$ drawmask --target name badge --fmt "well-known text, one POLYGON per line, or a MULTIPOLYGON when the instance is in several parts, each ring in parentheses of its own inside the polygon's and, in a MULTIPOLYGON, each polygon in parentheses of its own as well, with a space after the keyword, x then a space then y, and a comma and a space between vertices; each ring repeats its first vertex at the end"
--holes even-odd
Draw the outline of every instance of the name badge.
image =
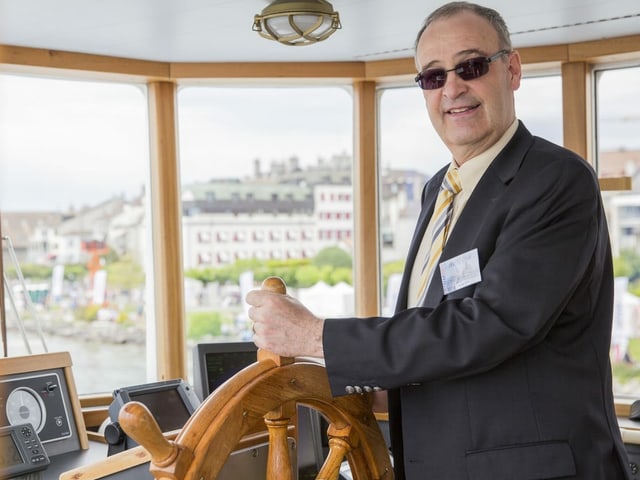
POLYGON ((478 251, 476 248, 467 252, 440 263, 440 271, 444 294, 446 295, 467 286, 477 283, 481 281, 481 275, 479 266, 478 251))

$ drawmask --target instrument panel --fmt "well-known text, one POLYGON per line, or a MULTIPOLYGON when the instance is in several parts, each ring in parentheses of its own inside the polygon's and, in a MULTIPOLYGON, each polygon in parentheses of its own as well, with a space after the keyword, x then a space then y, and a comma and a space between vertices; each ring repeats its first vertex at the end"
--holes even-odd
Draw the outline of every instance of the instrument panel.
POLYGON ((25 357, 1 358, 2 372, 7 371, 11 374, 0 376, 0 427, 30 424, 32 425, 49 457, 86 448, 86 435, 83 424, 78 428, 78 419, 74 409, 74 403, 78 402, 73 383, 69 381, 70 358, 63 354, 45 354, 25 357))
POLYGON ((37 432, 40 432, 46 422, 46 408, 42 400, 35 391, 28 387, 20 386, 10 391, 7 397, 5 411, 7 420, 9 425, 17 425, 29 422, 33 424, 37 432))

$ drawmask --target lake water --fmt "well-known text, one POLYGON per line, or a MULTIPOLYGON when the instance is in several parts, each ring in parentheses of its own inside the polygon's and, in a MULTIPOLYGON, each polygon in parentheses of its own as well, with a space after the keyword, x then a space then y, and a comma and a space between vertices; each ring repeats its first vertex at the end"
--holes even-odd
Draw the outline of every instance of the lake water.
MULTIPOLYGON (((120 344, 88 340, 71 336, 57 336, 49 335, 44 338, 49 352, 56 352, 65 351, 70 353, 73 365, 72 369, 78 393, 110 393, 116 388, 132 385, 147 383, 145 344, 125 343, 120 344)), ((8 356, 28 355, 28 351, 18 330, 9 330, 7 335, 8 341, 8 356)), ((30 332, 27 337, 33 354, 44 353, 44 348, 40 340, 34 333, 30 332)))

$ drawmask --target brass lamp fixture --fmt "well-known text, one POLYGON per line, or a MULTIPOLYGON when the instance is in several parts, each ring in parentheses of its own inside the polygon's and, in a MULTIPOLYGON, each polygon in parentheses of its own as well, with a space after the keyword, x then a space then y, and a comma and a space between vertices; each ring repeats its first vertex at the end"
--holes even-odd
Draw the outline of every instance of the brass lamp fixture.
POLYGON ((275 0, 254 17, 253 30, 257 32, 263 37, 271 40, 275 40, 286 45, 297 46, 309 45, 326 39, 341 27, 338 11, 334 11, 333 7, 327 0, 275 0))

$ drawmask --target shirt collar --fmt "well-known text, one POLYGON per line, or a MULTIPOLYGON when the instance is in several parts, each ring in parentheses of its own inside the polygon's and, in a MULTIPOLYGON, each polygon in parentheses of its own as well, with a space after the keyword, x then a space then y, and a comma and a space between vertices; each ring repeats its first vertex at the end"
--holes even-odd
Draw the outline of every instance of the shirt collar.
POLYGON ((485 151, 465 162, 462 166, 458 167, 453 159, 449 168, 458 168, 463 193, 466 191, 468 196, 469 195, 491 163, 512 138, 516 131, 518 126, 518 121, 516 118, 502 136, 495 144, 485 151))

